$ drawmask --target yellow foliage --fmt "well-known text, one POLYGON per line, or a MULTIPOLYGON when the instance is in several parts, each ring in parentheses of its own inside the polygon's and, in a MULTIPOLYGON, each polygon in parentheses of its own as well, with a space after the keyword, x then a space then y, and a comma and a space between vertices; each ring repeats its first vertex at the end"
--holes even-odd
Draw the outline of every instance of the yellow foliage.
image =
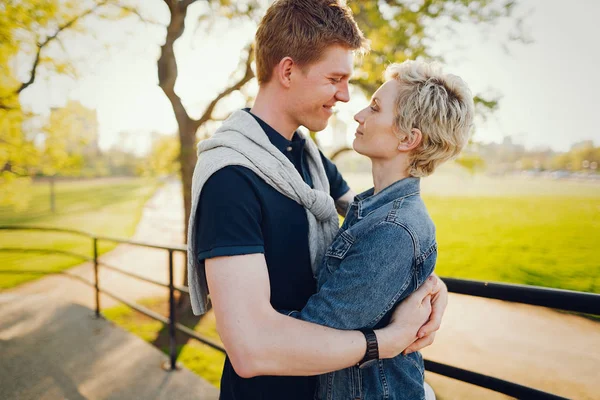
POLYGON ((156 176, 176 174, 180 172, 180 164, 178 159, 180 150, 180 143, 177 136, 167 136, 163 135, 156 138, 153 142, 151 150, 147 157, 145 165, 142 166, 143 169, 142 174, 146 176, 156 176))
POLYGON ((42 151, 42 172, 46 175, 54 175, 58 173, 65 175, 77 175, 83 167, 84 153, 92 154, 97 152, 97 120, 95 111, 88 109, 76 101, 69 101, 65 107, 53 109, 48 120, 43 129, 44 141, 42 151))
POLYGON ((0 206, 5 206, 12 205, 14 210, 18 212, 24 210, 28 207, 31 197, 29 188, 31 183, 31 177, 20 177, 7 171, 3 171, 0 175, 0 200, 0 206))
POLYGON ((78 16, 87 15, 88 7, 94 6, 95 2, 68 0, 3 0, 0 6, 0 193, 0 204, 15 203, 20 205, 19 193, 23 196, 23 189, 30 180, 29 176, 40 172, 54 174, 58 172, 73 173, 80 169, 84 158, 76 151, 84 145, 75 133, 84 131, 74 115, 82 115, 82 109, 53 113, 44 130, 45 140, 41 149, 34 141, 34 132, 28 132, 23 124, 33 116, 21 107, 19 96, 29 78, 35 76, 31 73, 42 68, 49 73, 74 76, 76 72, 72 64, 68 61, 49 56, 47 48, 58 44, 54 37, 83 30, 83 24, 69 23, 77 20, 78 16), (19 67, 22 68, 23 60, 29 60, 29 74, 23 82, 19 81, 14 70, 16 56, 20 58, 19 67), (38 65, 34 63, 39 52, 38 65))

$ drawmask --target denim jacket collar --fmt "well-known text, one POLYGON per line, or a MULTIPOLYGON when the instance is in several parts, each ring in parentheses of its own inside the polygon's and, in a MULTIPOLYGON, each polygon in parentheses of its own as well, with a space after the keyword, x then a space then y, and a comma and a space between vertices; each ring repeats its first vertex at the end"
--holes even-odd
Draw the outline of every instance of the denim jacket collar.
POLYGON ((387 187, 380 192, 374 195, 374 187, 355 196, 354 202, 358 210, 358 219, 362 219, 373 211, 382 206, 395 200, 401 199, 408 196, 418 194, 420 191, 420 178, 412 177, 408 177, 398 181, 387 187))

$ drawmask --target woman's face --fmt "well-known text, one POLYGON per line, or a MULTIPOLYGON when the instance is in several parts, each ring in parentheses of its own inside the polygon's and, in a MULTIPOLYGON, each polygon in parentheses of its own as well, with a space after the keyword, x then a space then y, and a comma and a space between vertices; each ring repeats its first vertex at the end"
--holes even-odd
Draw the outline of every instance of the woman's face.
POLYGON ((395 101, 400 84, 397 81, 391 80, 386 82, 374 93, 370 104, 354 116, 355 121, 359 123, 355 136, 353 147, 355 151, 372 159, 387 159, 395 157, 398 153, 399 138, 394 134, 395 128, 393 127, 394 115, 395 101))

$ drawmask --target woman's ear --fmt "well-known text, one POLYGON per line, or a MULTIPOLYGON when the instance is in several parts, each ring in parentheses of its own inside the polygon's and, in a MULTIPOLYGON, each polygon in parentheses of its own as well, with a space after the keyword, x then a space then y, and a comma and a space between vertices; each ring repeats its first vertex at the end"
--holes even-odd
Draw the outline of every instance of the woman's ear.
POLYGON ((414 149, 420 145, 422 141, 422 132, 416 128, 412 128, 410 134, 406 135, 399 141, 398 150, 403 151, 410 151, 414 149))

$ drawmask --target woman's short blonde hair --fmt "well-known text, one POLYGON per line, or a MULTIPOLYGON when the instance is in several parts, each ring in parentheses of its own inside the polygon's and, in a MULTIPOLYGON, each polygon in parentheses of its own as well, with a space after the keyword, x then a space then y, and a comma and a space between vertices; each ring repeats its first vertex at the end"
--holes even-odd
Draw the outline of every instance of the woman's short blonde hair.
POLYGON ((397 80, 400 84, 394 115, 394 124, 399 135, 412 135, 411 130, 417 127, 422 133, 422 142, 410 155, 410 176, 421 177, 430 175, 438 165, 457 156, 467 143, 473 122, 474 108, 472 93, 464 81, 459 76, 443 73, 440 66, 436 64, 417 61, 406 61, 399 64, 392 64, 386 69, 385 80, 397 80))

